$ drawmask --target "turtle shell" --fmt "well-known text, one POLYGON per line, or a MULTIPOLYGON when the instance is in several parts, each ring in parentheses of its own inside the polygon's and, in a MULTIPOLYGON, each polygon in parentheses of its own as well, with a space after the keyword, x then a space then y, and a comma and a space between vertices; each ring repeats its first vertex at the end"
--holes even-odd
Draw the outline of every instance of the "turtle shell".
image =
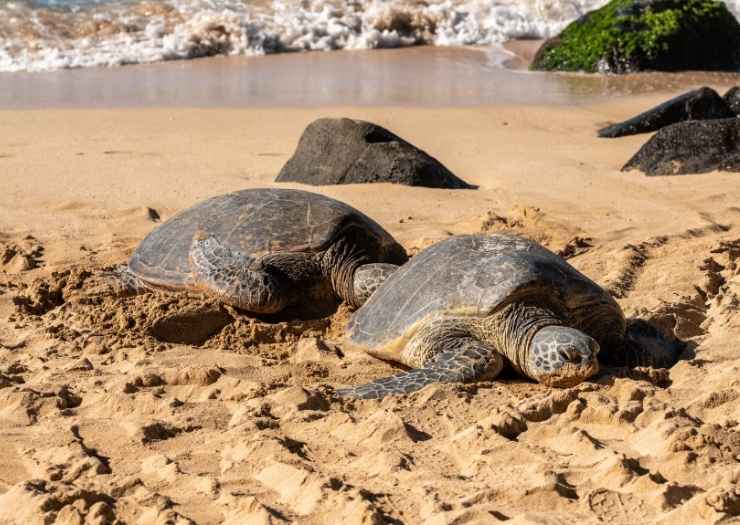
POLYGON ((565 324, 584 330, 600 342, 613 338, 615 332, 623 336, 625 323, 620 307, 608 293, 561 258, 533 241, 510 234, 454 236, 423 250, 387 279, 363 306, 355 312, 348 326, 347 341, 350 345, 382 358, 397 359, 405 344, 425 320, 441 315, 472 316, 487 316, 511 302, 527 299, 551 307, 555 305, 565 324))
POLYGON ((254 257, 280 252, 295 252, 316 253, 325 250, 341 237, 351 239, 374 262, 401 264, 406 260, 405 250, 379 224, 349 205, 319 194, 293 189, 248 189, 210 198, 177 214, 151 232, 139 245, 129 261, 129 270, 145 281, 156 286, 173 289, 188 288, 189 261, 188 256, 193 237, 200 230, 226 246, 254 257))

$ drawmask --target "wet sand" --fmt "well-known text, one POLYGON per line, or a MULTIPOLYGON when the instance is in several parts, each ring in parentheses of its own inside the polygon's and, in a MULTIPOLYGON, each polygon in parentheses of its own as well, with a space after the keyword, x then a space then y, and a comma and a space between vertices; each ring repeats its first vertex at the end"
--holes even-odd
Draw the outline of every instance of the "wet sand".
MULTIPOLYGON (((647 138, 596 139, 597 126, 632 115, 664 99, 666 93, 648 93, 635 81, 637 95, 610 96, 548 103, 424 104, 372 106, 371 102, 311 107, 142 108, 131 102, 109 109, 0 110, 0 159, 4 188, 0 195, 0 455, 0 523, 306 523, 416 523, 611 524, 732 523, 737 520, 740 448, 739 339, 740 176, 720 173, 663 179, 618 170, 647 138), (342 308, 328 320, 267 324, 198 296, 150 294, 122 299, 104 294, 100 270, 125 261, 141 238, 162 220, 208 196, 249 187, 269 186, 309 121, 322 116, 346 116, 376 121, 429 152, 479 190, 452 191, 379 185, 306 188, 344 200, 376 219, 412 253, 452 234, 503 231, 529 236, 570 257, 569 262, 614 293, 627 315, 649 321, 683 345, 681 361, 670 370, 609 371, 573 389, 551 389, 512 377, 466 385, 434 385, 412 395, 378 401, 337 400, 332 388, 361 383, 398 372, 396 367, 350 351, 341 341, 349 312, 342 308), (203 310, 218 313, 207 337, 193 344, 164 337, 161 327, 171 320, 203 310)), ((180 336, 203 329, 191 316, 180 336)), ((582 77, 588 86, 614 80, 582 77)), ((88 74, 124 75, 124 68, 88 74)))
POLYGON ((545 74, 528 72, 525 66, 537 42, 509 43, 508 48, 521 57, 499 48, 443 48, 425 47, 366 51, 362 50, 271 55, 264 57, 222 57, 110 68, 95 68, 39 73, 0 73, 0 109, 141 107, 288 107, 343 106, 466 107, 496 104, 573 105, 589 104, 605 98, 659 92, 664 93, 705 85, 727 87, 740 83, 740 75, 707 73, 649 74, 610 77, 576 74, 545 74), (518 70, 504 69, 499 65, 513 61, 518 70))

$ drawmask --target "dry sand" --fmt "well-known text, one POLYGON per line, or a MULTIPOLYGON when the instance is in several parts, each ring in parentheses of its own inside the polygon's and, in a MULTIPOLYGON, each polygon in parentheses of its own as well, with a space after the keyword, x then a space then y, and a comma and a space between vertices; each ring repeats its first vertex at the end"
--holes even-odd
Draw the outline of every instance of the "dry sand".
POLYGON ((739 523, 740 323, 740 175, 720 174, 653 179, 618 170, 647 138, 596 139, 596 125, 631 115, 666 96, 649 95, 589 106, 498 106, 471 108, 155 109, 3 111, 0 120, 0 523, 231 523, 495 523, 532 524, 739 523), (377 219, 412 252, 451 234, 501 230, 525 234, 570 257, 571 263, 614 292, 628 315, 647 319, 686 343, 681 361, 669 371, 640 370, 629 377, 607 374, 569 390, 552 389, 520 380, 432 386, 410 396, 371 402, 335 399, 331 389, 391 374, 393 366, 342 349, 345 309, 326 320, 265 324, 197 297, 149 294, 123 299, 90 294, 99 287, 99 269, 125 261, 140 239, 161 220, 205 197, 242 188, 267 186, 291 153, 304 126, 318 116, 351 116, 377 121, 430 152, 465 180, 481 186, 478 191, 450 191, 378 185, 315 188, 320 192, 346 201, 377 219))

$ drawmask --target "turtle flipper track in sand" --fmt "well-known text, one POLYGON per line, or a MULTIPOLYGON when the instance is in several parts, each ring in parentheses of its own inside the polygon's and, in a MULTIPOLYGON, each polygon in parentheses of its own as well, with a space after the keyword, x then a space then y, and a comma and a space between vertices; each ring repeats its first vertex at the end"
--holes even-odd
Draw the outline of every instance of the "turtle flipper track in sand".
POLYGON ((607 285, 607 290, 616 298, 622 299, 628 296, 635 286, 637 280, 644 267, 651 255, 651 250, 667 243, 668 237, 660 237, 637 244, 629 244, 624 247, 622 257, 623 259, 622 268, 619 272, 607 285))
POLYGON ((727 225, 713 223, 706 226, 687 230, 681 233, 669 235, 657 236, 637 244, 627 244, 623 249, 619 257, 621 269, 612 276, 608 278, 605 287, 614 298, 623 299, 628 297, 637 284, 638 279, 644 271, 646 266, 654 256, 654 252, 667 245, 683 240, 702 238, 714 234, 726 232, 730 229, 727 225))
POLYGON ((367 399, 379 399, 389 395, 396 395, 410 393, 421 389, 429 384, 451 382, 463 382, 476 379, 484 375, 494 377, 500 372, 504 365, 503 357, 496 352, 492 347, 474 338, 470 337, 461 339, 455 341, 456 349, 444 351, 432 357, 420 368, 382 379, 357 387, 339 390, 335 392, 340 396, 367 399))

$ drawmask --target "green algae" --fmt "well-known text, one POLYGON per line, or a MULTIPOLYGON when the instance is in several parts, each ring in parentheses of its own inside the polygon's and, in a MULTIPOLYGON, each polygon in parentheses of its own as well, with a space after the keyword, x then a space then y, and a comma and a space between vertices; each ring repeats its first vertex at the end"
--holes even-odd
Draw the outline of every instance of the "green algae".
POLYGON ((620 73, 643 70, 680 70, 691 69, 714 70, 737 70, 740 64, 740 24, 722 2, 713 0, 613 0, 602 8, 591 12, 571 24, 558 36, 546 42, 537 54, 531 69, 620 73))

